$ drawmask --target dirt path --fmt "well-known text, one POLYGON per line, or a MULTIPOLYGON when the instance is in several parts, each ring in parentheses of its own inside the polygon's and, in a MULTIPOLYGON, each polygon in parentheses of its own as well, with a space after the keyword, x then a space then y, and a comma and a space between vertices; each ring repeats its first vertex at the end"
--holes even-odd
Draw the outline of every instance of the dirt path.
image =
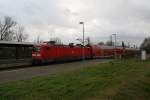
POLYGON ((99 63, 102 63, 110 61, 111 60, 101 59, 97 59, 95 60, 90 60, 86 61, 82 62, 84 61, 71 62, 60 64, 56 64, 41 66, 31 67, 19 69, 10 70, 6 70, 0 71, 0 83, 8 82, 10 81, 23 80, 30 79, 34 77, 41 76, 45 76, 51 74, 55 74, 55 73, 67 71, 74 70, 78 69, 82 67, 87 67, 93 65, 95 65, 99 63))

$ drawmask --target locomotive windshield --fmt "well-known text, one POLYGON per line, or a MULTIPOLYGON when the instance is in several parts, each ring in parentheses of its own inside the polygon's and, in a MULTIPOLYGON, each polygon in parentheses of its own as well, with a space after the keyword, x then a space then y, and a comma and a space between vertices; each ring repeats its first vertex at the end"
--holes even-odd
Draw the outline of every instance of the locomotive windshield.
POLYGON ((33 52, 40 52, 40 47, 33 47, 33 52))

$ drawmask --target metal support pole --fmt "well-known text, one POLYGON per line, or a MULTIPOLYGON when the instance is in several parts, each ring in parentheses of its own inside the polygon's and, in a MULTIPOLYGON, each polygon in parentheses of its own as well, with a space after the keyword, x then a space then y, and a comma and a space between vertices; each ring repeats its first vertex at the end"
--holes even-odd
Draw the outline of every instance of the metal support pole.
POLYGON ((111 46, 113 46, 112 36, 112 34, 110 38, 111 46))
POLYGON ((83 24, 83 62, 85 60, 85 56, 84 45, 84 40, 85 42, 84 37, 84 21, 83 24))
POLYGON ((117 56, 116 46, 117 42, 116 44, 117 41, 116 38, 116 33, 115 36, 115 59, 117 56))
POLYGON ((85 58, 85 54, 84 47, 85 49, 84 44, 85 39, 84 38, 85 38, 84 33, 84 22, 82 22, 78 23, 83 25, 83 40, 82 43, 83 41, 82 53, 82 59, 84 62, 85 58))
POLYGON ((116 34, 111 34, 114 35, 115 40, 114 45, 114 50, 115 48, 114 53, 115 59, 117 55, 116 49, 116 45, 117 39, 116 38, 116 34))

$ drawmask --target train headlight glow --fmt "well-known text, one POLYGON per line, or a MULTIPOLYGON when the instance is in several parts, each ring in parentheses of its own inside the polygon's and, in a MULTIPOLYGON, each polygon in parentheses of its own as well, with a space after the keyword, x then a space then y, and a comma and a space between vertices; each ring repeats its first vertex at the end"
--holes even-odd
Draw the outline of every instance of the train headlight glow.
POLYGON ((32 54, 32 56, 36 56, 36 54, 32 54))
POLYGON ((40 54, 35 55, 38 56, 38 57, 42 55, 40 54))

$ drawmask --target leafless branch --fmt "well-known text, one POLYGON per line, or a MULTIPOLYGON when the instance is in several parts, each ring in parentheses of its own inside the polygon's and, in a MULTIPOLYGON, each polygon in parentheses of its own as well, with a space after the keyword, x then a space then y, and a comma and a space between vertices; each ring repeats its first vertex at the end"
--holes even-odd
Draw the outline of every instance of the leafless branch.
POLYGON ((19 26, 17 29, 16 34, 16 38, 18 42, 21 42, 25 41, 28 37, 28 35, 24 33, 24 27, 23 26, 19 26))
POLYGON ((0 40, 12 40, 12 38, 14 34, 12 33, 14 33, 12 29, 15 25, 16 26, 17 23, 14 21, 13 21, 11 17, 7 16, 5 16, 4 21, 0 20, 0 40))

